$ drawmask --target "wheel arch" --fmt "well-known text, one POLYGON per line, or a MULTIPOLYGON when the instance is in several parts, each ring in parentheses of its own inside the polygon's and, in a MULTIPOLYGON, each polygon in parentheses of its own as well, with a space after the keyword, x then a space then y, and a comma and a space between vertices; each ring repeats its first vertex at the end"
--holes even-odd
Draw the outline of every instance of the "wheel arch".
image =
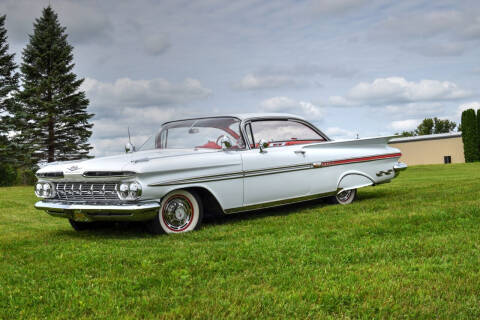
POLYGON ((180 187, 170 191, 170 192, 181 189, 196 193, 200 198, 202 202, 204 216, 213 216, 220 215, 224 213, 223 209, 220 203, 217 198, 212 191, 207 188, 203 186, 188 186, 184 187, 180 187))
POLYGON ((375 184, 374 179, 367 174, 356 170, 352 170, 344 173, 339 177, 337 184, 337 189, 339 193, 345 190, 357 189, 363 187, 370 186, 375 184))

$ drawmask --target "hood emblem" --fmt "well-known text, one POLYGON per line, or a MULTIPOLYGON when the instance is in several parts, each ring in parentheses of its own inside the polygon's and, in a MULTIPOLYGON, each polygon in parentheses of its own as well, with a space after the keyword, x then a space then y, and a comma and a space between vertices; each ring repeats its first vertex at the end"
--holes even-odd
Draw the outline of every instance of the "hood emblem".
POLYGON ((80 169, 80 167, 76 165, 74 165, 72 166, 68 168, 66 168, 70 171, 75 171, 80 169))

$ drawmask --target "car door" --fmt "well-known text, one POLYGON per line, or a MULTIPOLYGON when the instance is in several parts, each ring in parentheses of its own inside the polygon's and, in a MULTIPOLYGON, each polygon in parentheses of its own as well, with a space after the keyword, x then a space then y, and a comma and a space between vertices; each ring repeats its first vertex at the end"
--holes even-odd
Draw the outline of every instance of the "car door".
POLYGON ((309 170, 311 166, 307 162, 305 156, 300 144, 296 144, 294 140, 288 140, 284 137, 293 138, 294 132, 289 132, 290 129, 295 129, 297 125, 289 126, 288 120, 263 120, 253 121, 247 124, 246 130, 249 142, 252 149, 242 152, 242 157, 244 176, 244 206, 252 205, 283 200, 305 196, 309 193, 310 186, 309 177, 309 170), (261 151, 259 147, 259 141, 264 140, 270 141, 268 147, 261 151))

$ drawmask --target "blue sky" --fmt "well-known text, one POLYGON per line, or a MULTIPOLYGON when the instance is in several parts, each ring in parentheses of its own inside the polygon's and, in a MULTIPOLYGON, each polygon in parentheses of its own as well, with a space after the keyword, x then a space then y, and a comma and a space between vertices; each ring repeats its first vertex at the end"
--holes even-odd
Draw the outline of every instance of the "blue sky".
POLYGON ((235 1, 206 0, 202 1, 73 1, 3 0, 0 4, 0 12, 6 13, 9 40, 18 62, 32 27, 33 19, 41 14, 41 9, 50 3, 66 28, 74 51, 77 75, 86 79, 83 86, 90 100, 90 111, 95 113, 92 141, 95 156, 121 152, 126 138, 126 127, 130 126, 138 144, 156 130, 163 121, 177 118, 236 112, 286 112, 298 114, 313 122, 333 138, 340 139, 381 135, 412 129, 425 117, 447 118, 458 122, 462 108, 480 106, 479 86, 480 1, 392 1, 370 0, 266 1, 249 0, 235 1))

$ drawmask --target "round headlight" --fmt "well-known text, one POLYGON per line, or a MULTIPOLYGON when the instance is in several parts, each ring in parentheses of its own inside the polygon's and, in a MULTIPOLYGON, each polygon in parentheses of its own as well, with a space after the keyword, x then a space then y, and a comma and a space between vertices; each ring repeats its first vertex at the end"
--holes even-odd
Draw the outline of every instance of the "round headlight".
POLYGON ((131 199, 136 199, 140 197, 141 195, 141 186, 139 183, 135 182, 129 185, 129 195, 131 199))
POLYGON ((37 196, 38 197, 43 197, 43 184, 41 183, 37 183, 35 189, 35 193, 37 196))
POLYGON ((129 193, 129 185, 125 183, 121 183, 119 187, 119 191, 118 193, 121 199, 123 200, 127 200, 129 193))

